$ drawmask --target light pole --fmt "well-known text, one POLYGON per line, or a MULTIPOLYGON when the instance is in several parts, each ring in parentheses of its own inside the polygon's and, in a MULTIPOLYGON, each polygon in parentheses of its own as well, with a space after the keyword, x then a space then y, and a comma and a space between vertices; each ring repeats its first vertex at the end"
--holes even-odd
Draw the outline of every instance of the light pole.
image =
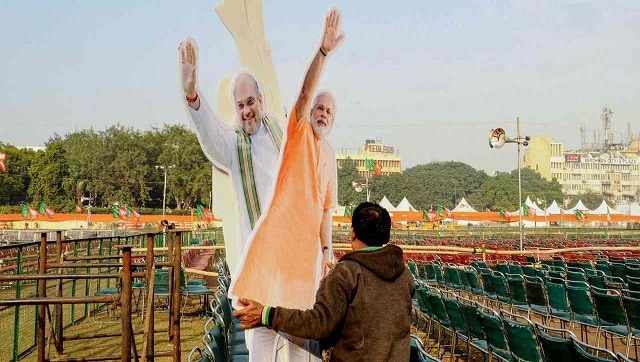
POLYGON ((365 182, 364 184, 356 182, 357 181, 352 181, 352 187, 353 187, 355 191, 359 193, 363 191, 363 189, 366 190, 366 201, 369 202, 370 200, 370 193, 368 181, 368 176, 369 175, 365 174, 365 182))
POLYGON ((165 219, 166 215, 166 197, 167 177, 167 169, 172 169, 176 167, 175 163, 174 165, 167 165, 169 166, 163 165, 156 165, 155 168, 158 169, 162 169, 164 172, 164 176, 163 195, 163 199, 162 210, 163 220, 165 219))
POLYGON ((492 129, 490 132, 489 143, 490 148, 501 148, 506 143, 517 143, 517 161, 518 183, 518 188, 519 206, 520 210, 519 215, 519 236, 520 250, 523 250, 523 230, 522 215, 523 211, 522 204, 521 168, 521 145, 528 146, 530 138, 529 136, 521 136, 520 131, 520 122, 518 117, 516 121, 516 129, 517 134, 515 138, 507 137, 506 132, 501 128, 492 129))

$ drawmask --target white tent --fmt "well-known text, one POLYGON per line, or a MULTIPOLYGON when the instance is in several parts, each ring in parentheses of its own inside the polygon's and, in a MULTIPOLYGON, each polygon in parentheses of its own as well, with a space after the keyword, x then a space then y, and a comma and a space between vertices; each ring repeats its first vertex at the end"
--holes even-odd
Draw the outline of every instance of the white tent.
POLYGON ((454 212, 478 212, 472 207, 471 207, 464 197, 463 197, 457 205, 453 210, 450 211, 454 212))
POLYGON ((614 214, 623 214, 623 212, 614 209, 607 204, 605 200, 603 200, 601 204, 595 209, 590 212, 590 214, 601 215, 605 215, 609 213, 613 215, 614 214))
POLYGON ((563 213, 562 209, 559 206, 555 200, 554 200, 550 206, 546 209, 546 214, 551 215, 559 215, 563 213))
POLYGON ((591 210, 589 209, 583 204, 581 200, 579 200, 575 206, 569 209, 565 210, 566 213, 574 213, 576 209, 577 210, 584 211, 586 210, 590 212, 588 213, 591 213, 591 210))
POLYGON ((393 211, 417 211, 409 202, 406 197, 404 197, 399 204, 395 207, 393 211))
POLYGON ((388 211, 393 211, 395 208, 391 202, 385 197, 387 196, 383 196, 383 198, 379 203, 380 206, 384 208, 388 211))
POLYGON ((544 214, 544 210, 531 200, 529 196, 527 196, 525 203, 530 209, 534 209, 537 215, 541 215, 544 214))

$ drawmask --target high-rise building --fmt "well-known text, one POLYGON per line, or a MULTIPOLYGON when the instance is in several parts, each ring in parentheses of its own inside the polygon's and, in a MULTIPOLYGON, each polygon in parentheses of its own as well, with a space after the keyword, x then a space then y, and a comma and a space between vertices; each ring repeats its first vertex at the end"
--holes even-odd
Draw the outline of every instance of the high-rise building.
POLYGON ((607 149, 587 148, 575 151, 565 150, 563 145, 550 136, 536 136, 531 138, 530 145, 525 151, 524 162, 525 167, 538 171, 546 180, 556 179, 562 186, 564 194, 570 198, 579 197, 580 194, 590 191, 601 194, 617 204, 638 201, 640 197, 640 140, 634 140, 626 146, 608 144, 607 149))
POLYGON ((339 168, 342 162, 349 158, 355 161, 358 172, 362 175, 373 172, 377 169, 377 173, 385 175, 402 172, 401 159, 399 152, 395 147, 391 146, 385 145, 379 140, 365 140, 364 148, 359 148, 354 153, 344 149, 336 153, 337 164, 339 168))

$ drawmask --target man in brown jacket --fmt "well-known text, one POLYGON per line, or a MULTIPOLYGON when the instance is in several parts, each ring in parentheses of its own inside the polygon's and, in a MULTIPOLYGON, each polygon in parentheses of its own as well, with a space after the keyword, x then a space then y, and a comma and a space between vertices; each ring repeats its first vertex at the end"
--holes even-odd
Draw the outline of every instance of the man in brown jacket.
POLYGON ((322 282, 316 294, 316 300, 312 309, 301 310, 264 306, 258 302, 246 299, 239 299, 246 308, 233 312, 244 328, 263 326, 301 338, 320 340, 320 349, 333 348, 330 361, 409 361, 410 316, 412 305, 411 297, 414 291, 413 278, 404 263, 402 250, 394 245, 387 245, 390 235, 391 220, 388 211, 376 204, 366 202, 359 205, 353 212, 351 234, 353 252, 345 254, 338 262, 332 271, 322 282))

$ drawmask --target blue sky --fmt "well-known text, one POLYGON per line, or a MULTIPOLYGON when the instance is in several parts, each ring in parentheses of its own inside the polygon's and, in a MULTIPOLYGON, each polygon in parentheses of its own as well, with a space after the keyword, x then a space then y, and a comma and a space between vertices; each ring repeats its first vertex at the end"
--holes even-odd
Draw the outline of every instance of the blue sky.
MULTIPOLYGON (((320 86, 335 91, 339 114, 329 139, 336 150, 361 147, 365 139, 378 138, 399 149, 406 167, 426 162, 456 160, 487 171, 512 169, 516 166, 515 148, 496 151, 487 148, 488 129, 500 126, 514 134, 516 117, 520 117, 524 134, 551 135, 570 148, 580 146, 578 127, 584 122, 587 129, 601 129, 600 110, 606 104, 614 110, 613 127, 617 141, 630 123, 634 132, 640 131, 640 68, 632 61, 640 59, 640 1, 588 1, 572 0, 526 1, 325 1, 263 0, 264 20, 284 104, 291 105, 310 55, 319 38, 324 11, 332 4, 341 9, 346 40, 328 63, 320 86)), ((117 123, 144 130, 167 123, 189 123, 180 101, 176 61, 177 45, 188 34, 199 43, 201 86, 210 100, 220 77, 239 68, 234 41, 212 8, 217 1, 204 0, 176 1, 4 1, 0 5, 0 62, 4 65, 0 82, 0 141, 22 146, 39 146, 55 133, 63 135, 85 127, 100 130, 117 123)))

